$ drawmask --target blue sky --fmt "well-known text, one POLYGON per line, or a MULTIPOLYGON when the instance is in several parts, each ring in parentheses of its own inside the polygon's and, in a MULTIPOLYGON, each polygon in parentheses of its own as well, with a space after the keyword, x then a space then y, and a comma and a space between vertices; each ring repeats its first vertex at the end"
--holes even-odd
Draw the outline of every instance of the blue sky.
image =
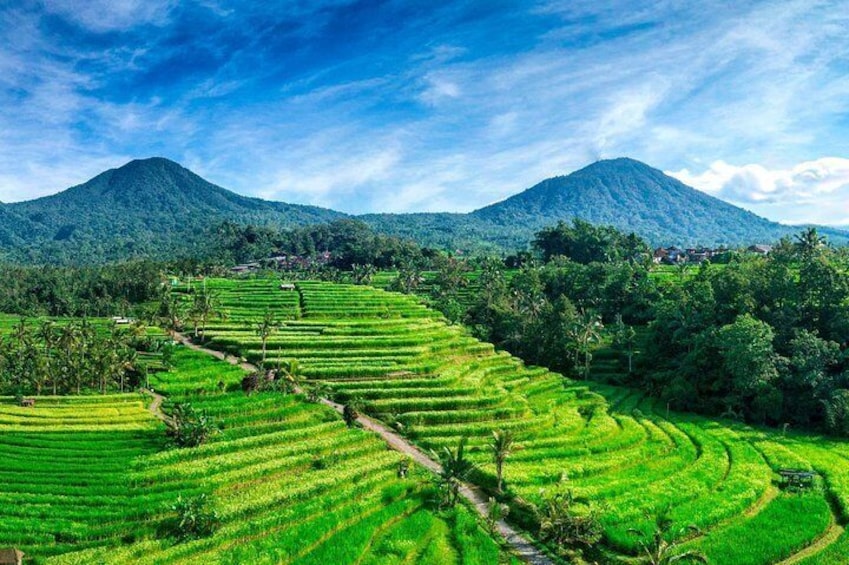
POLYGON ((701 189, 781 222, 849 223, 849 2, 610 2, 590 1, 354 2, 345 0, 260 2, 125 0, 26 0, 0 5, 0 201, 16 201, 54 193, 134 158, 165 155, 230 190, 263 198, 321 205, 349 212, 468 211, 511 195, 549 176, 565 174, 603 157, 631 156, 668 172, 701 189))

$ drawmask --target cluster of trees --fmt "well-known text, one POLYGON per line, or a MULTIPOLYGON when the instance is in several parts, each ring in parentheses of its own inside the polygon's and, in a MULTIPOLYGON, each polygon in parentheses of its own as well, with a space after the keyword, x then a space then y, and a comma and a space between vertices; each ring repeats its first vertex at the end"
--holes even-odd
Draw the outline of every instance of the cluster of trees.
POLYGON ((494 261, 484 266, 478 282, 480 289, 464 320, 479 338, 495 343, 531 363, 543 365, 566 372, 574 371, 579 376, 586 378, 593 350, 601 339, 605 327, 622 334, 621 341, 626 348, 633 324, 644 324, 651 319, 653 303, 660 297, 660 290, 643 265, 626 261, 582 264, 559 256, 543 266, 528 264, 508 280, 503 268, 494 261))
POLYGON ((247 262, 280 255, 314 258, 328 252, 330 256, 329 265, 339 269, 350 270, 353 265, 371 265, 378 268, 387 268, 411 261, 419 262, 436 253, 431 250, 423 249, 411 241, 376 233, 365 222, 349 219, 343 219, 329 223, 284 230, 277 230, 269 227, 243 226, 228 221, 217 226, 211 239, 214 243, 209 251, 211 259, 230 264, 247 262))
POLYGON ((535 241, 535 253, 510 259, 522 268, 509 278, 501 261, 486 261, 481 268, 476 298, 469 308, 459 307, 458 293, 462 287, 464 264, 444 263, 430 293, 433 301, 450 319, 468 324, 477 335, 531 362, 548 366, 580 378, 591 377, 592 353, 602 341, 619 349, 627 377, 619 383, 636 385, 669 401, 676 408, 776 425, 785 424, 822 428, 837 434, 849 435, 849 252, 829 247, 813 228, 779 243, 767 257, 730 252, 726 265, 713 266, 706 262, 666 278, 652 276, 647 244, 635 236, 577 221, 541 231, 535 241), (638 342, 636 327, 645 338, 638 364, 634 357, 638 342))
MULTIPOLYGON (((139 350, 151 350, 166 347, 160 342, 143 336, 140 325, 125 329, 116 326, 100 331, 85 319, 60 326, 48 320, 34 326, 22 318, 14 329, 0 341, 0 394, 13 395, 48 394, 79 394, 84 391, 97 391, 102 393, 115 390, 123 392, 143 384, 147 369, 145 361, 139 358, 139 350)), ((163 354, 167 360, 167 352, 163 350, 163 354)))
POLYGON ((834 433, 849 434, 849 313, 849 264, 845 250, 834 250, 825 245, 814 230, 805 231, 795 242, 785 240, 767 257, 732 262, 723 269, 702 268, 684 283, 668 288, 654 309, 654 318, 649 327, 643 383, 678 407, 764 423, 821 426, 834 433))
POLYGON ((645 241, 634 233, 626 234, 610 226, 598 226, 575 218, 571 224, 560 221, 557 225, 542 230, 536 234, 532 244, 546 262, 557 256, 567 257, 576 262, 584 264, 595 262, 607 262, 621 260, 644 263, 651 260, 651 249, 645 241))
POLYGON ((42 267, 0 266, 0 312, 32 316, 40 315, 81 317, 88 316, 126 315, 133 305, 154 299, 157 295, 164 265, 148 261, 139 261, 96 267, 42 267))

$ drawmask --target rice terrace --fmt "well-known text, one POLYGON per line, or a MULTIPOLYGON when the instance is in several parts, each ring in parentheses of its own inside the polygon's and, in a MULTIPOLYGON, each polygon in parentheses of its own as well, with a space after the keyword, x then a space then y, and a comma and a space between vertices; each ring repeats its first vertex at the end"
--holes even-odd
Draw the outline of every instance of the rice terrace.
POLYGON ((0 3, 0 510, 0 565, 849 565, 849 32, 848 0, 766 0, 683 2, 540 0, 284 0, 23 0, 0 3))
MULTIPOLYGON (((451 453, 462 439, 472 470, 463 480, 506 502, 505 515, 556 562, 553 540, 538 535, 533 509, 566 492, 575 505, 600 515, 599 560, 630 563, 652 539, 662 518, 662 538, 683 550, 697 550, 712 563, 839 563, 849 550, 849 537, 843 530, 849 497, 849 445, 844 441, 789 431, 781 432, 669 411, 663 403, 634 389, 580 382, 531 366, 476 339, 413 297, 364 286, 314 281, 283 284, 276 277, 242 279, 205 279, 201 284, 216 295, 228 317, 207 320, 199 342, 230 357, 281 369, 293 383, 244 392, 246 370, 180 344, 174 348, 170 370, 150 373, 148 386, 165 397, 165 413, 185 404, 219 422, 222 429, 196 448, 166 449, 162 423, 148 409, 152 398, 140 393, 36 398, 35 407, 21 407, 6 401, 2 419, 4 521, 0 541, 43 563, 396 563, 492 563, 509 560, 510 549, 469 505, 440 509, 429 472, 390 448, 375 434, 348 426, 333 410, 314 402, 313 395, 325 394, 385 424, 427 454, 451 453), (214 500, 217 529, 210 536, 176 543, 162 532, 175 517, 176 500, 214 500), (514 445, 502 468, 504 486, 499 493, 491 447, 493 432, 511 435, 514 445), (810 484, 795 487, 781 479, 786 468, 812 473, 810 484), (271 314, 275 322, 264 332, 245 322, 271 314)), ((173 288, 175 299, 189 301, 192 284, 181 283, 173 288)), ((595 362, 600 369, 611 365, 602 351, 595 362)))

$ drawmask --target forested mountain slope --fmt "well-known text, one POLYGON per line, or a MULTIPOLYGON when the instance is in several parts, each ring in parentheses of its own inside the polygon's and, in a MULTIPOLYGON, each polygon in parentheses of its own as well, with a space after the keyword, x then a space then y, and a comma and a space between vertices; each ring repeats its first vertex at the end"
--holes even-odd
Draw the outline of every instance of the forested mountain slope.
POLYGON ((108 170, 85 183, 48 197, 7 205, 7 209, 28 221, 32 230, 23 245, 16 246, 15 256, 24 261, 37 262, 42 260, 94 262, 142 257, 167 258, 179 254, 189 254, 194 250, 202 251, 208 228, 225 220, 247 224, 289 227, 327 222, 345 215, 330 210, 245 197, 210 183, 174 162, 160 158, 133 161, 117 169, 108 170))
MULTIPOLYGON (((324 223, 353 216, 332 210, 245 197, 213 184, 164 157, 132 161, 58 194, 24 202, 0 205, 0 252, 9 260, 25 263, 98 263, 136 258, 172 259, 178 257, 207 257, 216 227, 225 221, 281 229, 324 223)), ((798 230, 766 220, 694 189, 638 161, 626 158, 600 161, 567 176, 553 177, 505 200, 468 214, 448 213, 372 214, 357 217, 380 233, 410 239, 421 245, 447 250, 511 252, 526 248, 538 230, 562 220, 583 219, 593 223, 611 225, 627 232, 634 232, 656 245, 744 245, 773 242, 798 230)), ((829 231, 830 242, 840 244, 849 241, 847 234, 833 229, 829 231)))

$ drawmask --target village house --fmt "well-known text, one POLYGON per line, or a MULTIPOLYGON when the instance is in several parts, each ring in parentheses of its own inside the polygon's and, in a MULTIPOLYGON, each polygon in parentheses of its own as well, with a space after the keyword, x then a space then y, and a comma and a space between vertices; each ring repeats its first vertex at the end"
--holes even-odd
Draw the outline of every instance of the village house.
POLYGON ((747 247, 747 251, 753 253, 761 255, 765 255, 769 254, 772 250, 772 246, 764 244, 758 244, 747 247))
POLYGON ((666 248, 660 247, 655 249, 653 253, 653 262, 656 264, 668 264, 673 265, 687 262, 692 263, 700 263, 716 256, 726 251, 722 248, 716 249, 712 249, 704 247, 681 249, 674 246, 666 248))

